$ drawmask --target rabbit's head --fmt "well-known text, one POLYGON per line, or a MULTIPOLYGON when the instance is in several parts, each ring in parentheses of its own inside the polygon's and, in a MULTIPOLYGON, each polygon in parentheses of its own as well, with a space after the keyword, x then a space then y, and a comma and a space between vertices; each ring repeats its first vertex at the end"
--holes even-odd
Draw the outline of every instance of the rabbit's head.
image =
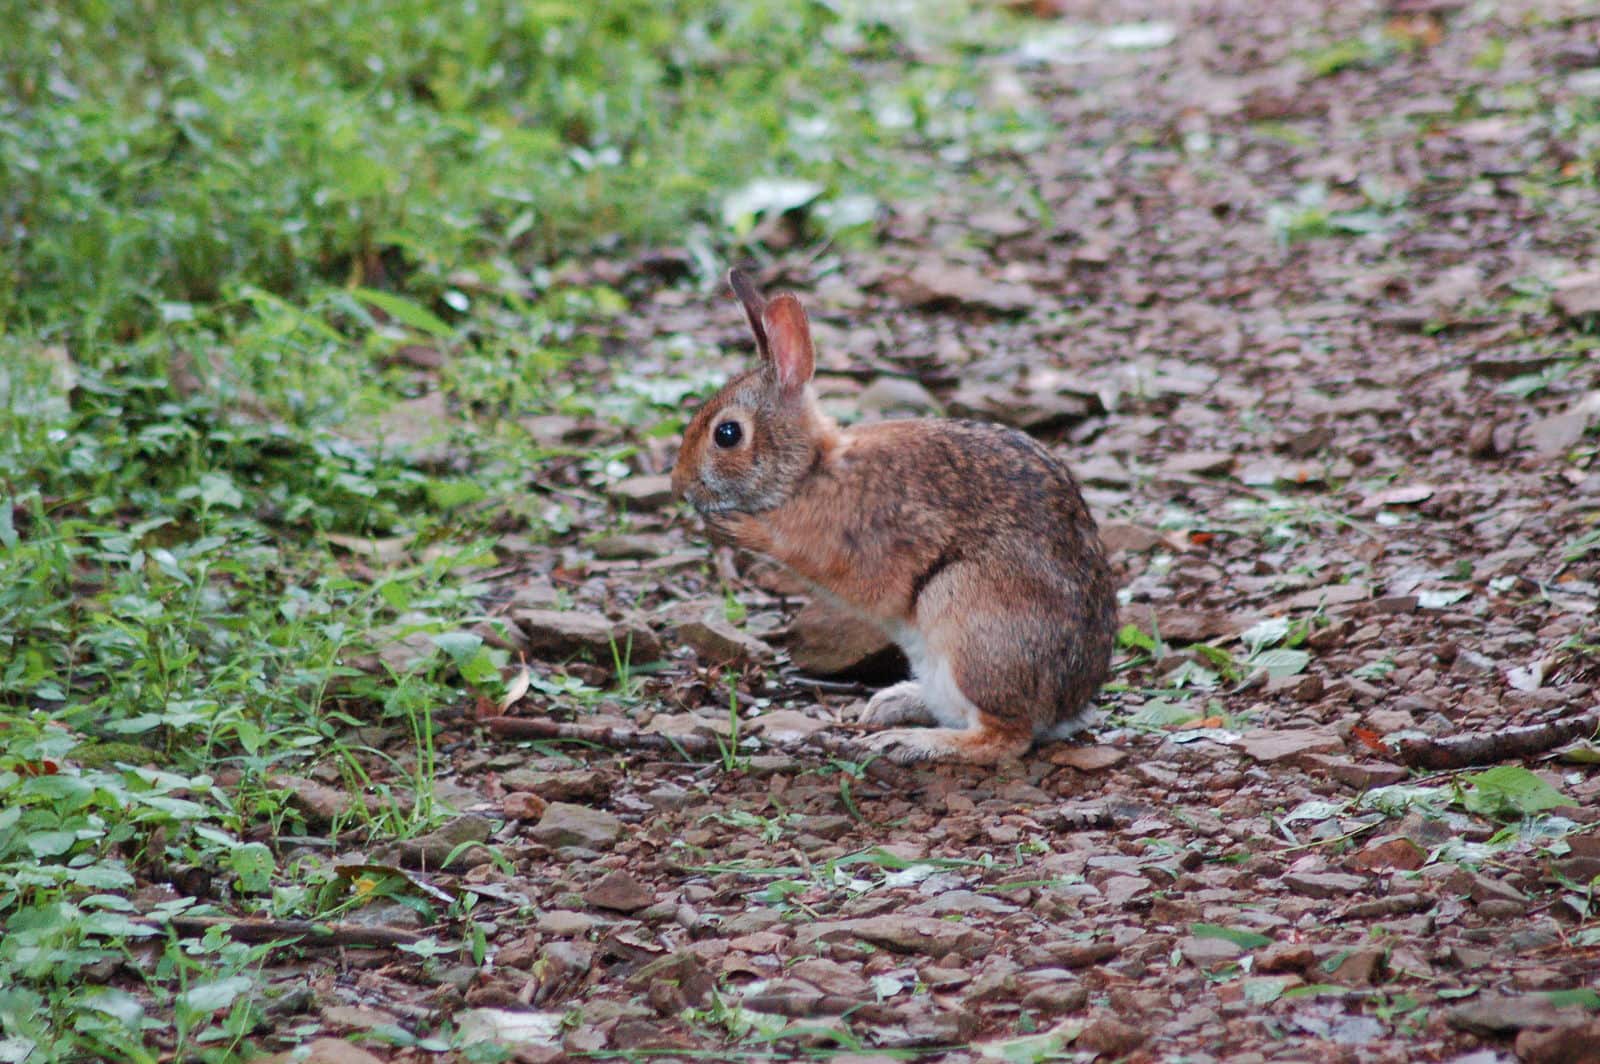
POLYGON ((688 500, 704 518, 760 513, 782 505, 818 461, 824 443, 834 428, 817 407, 810 385, 815 363, 808 321, 799 300, 789 292, 764 300, 746 275, 731 270, 728 282, 746 310, 761 357, 761 365, 732 379, 700 409, 687 427, 672 475, 674 493, 688 500))

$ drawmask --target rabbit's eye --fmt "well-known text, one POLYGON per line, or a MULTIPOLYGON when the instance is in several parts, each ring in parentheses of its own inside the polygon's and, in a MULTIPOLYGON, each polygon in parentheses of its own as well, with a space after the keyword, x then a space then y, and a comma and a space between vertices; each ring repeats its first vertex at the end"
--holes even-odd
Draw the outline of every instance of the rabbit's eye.
POLYGON ((742 438, 742 429, 739 423, 734 421, 725 421, 716 426, 714 433, 714 439, 717 445, 722 448, 730 448, 736 446, 742 438))

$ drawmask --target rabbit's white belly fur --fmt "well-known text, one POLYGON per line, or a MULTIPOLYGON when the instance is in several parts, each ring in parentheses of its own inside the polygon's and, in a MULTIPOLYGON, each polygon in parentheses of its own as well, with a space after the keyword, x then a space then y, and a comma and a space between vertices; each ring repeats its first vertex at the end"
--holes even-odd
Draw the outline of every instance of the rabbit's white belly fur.
POLYGON ((979 709, 962 692, 957 685, 948 659, 934 654, 919 631, 909 625, 894 625, 889 634, 907 656, 914 679, 920 684, 924 703, 937 724, 946 728, 969 729, 978 725, 979 709))

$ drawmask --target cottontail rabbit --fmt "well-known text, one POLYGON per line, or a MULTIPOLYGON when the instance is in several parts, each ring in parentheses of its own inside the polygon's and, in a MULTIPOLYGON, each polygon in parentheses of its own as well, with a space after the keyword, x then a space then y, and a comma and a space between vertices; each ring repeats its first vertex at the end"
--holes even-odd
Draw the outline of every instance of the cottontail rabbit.
POLYGON ((898 420, 842 430, 819 409, 811 388, 815 356, 805 311, 791 292, 764 299, 747 276, 736 270, 728 276, 754 331, 763 364, 733 379, 698 412, 687 429, 672 476, 674 490, 702 515, 714 539, 772 556, 820 590, 883 628, 908 656, 915 679, 878 691, 859 718, 874 725, 935 725, 878 731, 865 742, 898 763, 938 760, 990 763, 1024 754, 1035 740, 1061 737, 1082 728, 1087 703, 1107 675, 1117 616, 1114 581, 1092 517, 1069 470, 1027 434, 991 424, 941 419, 898 420))

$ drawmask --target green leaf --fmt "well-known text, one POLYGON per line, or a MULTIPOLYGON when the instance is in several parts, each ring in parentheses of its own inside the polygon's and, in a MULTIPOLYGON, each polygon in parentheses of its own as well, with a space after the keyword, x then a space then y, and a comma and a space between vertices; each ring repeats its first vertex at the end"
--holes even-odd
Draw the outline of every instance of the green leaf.
POLYGON ((104 862, 68 870, 72 882, 81 887, 93 890, 111 890, 128 888, 134 886, 134 879, 121 865, 104 862))
POLYGON ((226 864, 237 874, 239 889, 249 893, 257 893, 267 890, 271 884, 271 876, 275 869, 275 863, 271 849, 261 843, 253 842, 237 846, 227 851, 226 864))
POLYGON ((128 917, 119 913, 101 911, 86 915, 83 919, 81 926, 85 934, 96 934, 111 938, 138 938, 153 937, 161 934, 160 930, 147 924, 139 923, 128 917))
POLYGON ((1319 983, 1287 988, 1282 995, 1285 999, 1325 996, 1343 997, 1348 992, 1347 988, 1333 984, 1323 984, 1319 983))
POLYGON ((474 503, 486 497, 488 493, 484 487, 473 480, 462 478, 454 479, 430 479, 425 486, 430 503, 437 509, 450 509, 474 503))
POLYGON ((471 660, 483 646, 483 638, 475 634, 463 631, 456 631, 435 634, 430 637, 436 646, 450 657, 459 666, 471 660))
POLYGON ((144 1015, 143 1005, 134 996, 123 991, 111 988, 97 988, 84 994, 79 1000, 84 1007, 103 1013, 117 1020, 125 1027, 135 1029, 144 1015))
POLYGON ((1288 617, 1264 618, 1241 633, 1240 638, 1253 654, 1258 654, 1264 649, 1282 642, 1289 635, 1290 623, 1288 617))
POLYGON ((818 183, 801 179, 780 177, 756 179, 725 196, 722 206, 723 223, 730 229, 740 234, 747 232, 757 218, 763 215, 778 215, 804 207, 817 199, 826 189, 818 183))
POLYGON ((1587 987, 1542 992, 1542 996, 1556 1007, 1579 1006, 1591 1011, 1600 1011, 1600 991, 1587 987))
POLYGON ((1299 977, 1289 976, 1246 977, 1242 982, 1243 997, 1248 1003, 1256 1005, 1267 1005, 1279 999, 1299 977))
POLYGON ((1462 803, 1468 810, 1485 816, 1511 818, 1528 815, 1571 803, 1566 797, 1535 773, 1520 766, 1503 765, 1464 777, 1462 781, 1469 788, 1462 793, 1462 803))
POLYGON ((1162 699, 1154 699, 1129 718, 1128 726, 1150 729, 1166 729, 1198 718, 1202 715, 1193 708, 1191 702, 1172 703, 1162 699))
POLYGON ((1250 658, 1250 665, 1266 669, 1271 677, 1283 677, 1296 675, 1304 671, 1311 659, 1310 652, 1286 648, 1275 648, 1259 652, 1250 658))
POLYGON ((13 500, 7 497, 0 499, 0 546, 7 550, 15 550, 19 544, 19 538, 15 530, 13 515, 13 500))
POLYGON ((224 507, 235 509, 242 507, 245 498, 226 474, 211 472, 200 475, 198 489, 198 496, 206 507, 224 507))
POLYGON ((1592 740, 1581 740, 1571 745, 1561 749, 1558 753, 1559 760, 1567 763, 1580 764, 1600 764, 1600 744, 1592 740))
POLYGON ((1449 589, 1426 589, 1418 592, 1418 604, 1420 609, 1441 609, 1460 601, 1472 593, 1470 588, 1451 588, 1449 589))
POLYGON ((1272 944, 1273 938, 1255 932, 1207 923, 1193 923, 1190 929, 1195 937, 1219 939, 1227 941, 1246 949, 1253 949, 1272 944))
POLYGON ((207 1015, 231 1006, 238 996, 251 988, 252 980, 245 976, 232 976, 226 978, 199 984, 177 996, 174 1005, 192 1015, 207 1015))
POLYGON ((451 326, 421 305, 396 294, 358 286, 352 293, 357 298, 379 309, 392 318, 414 329, 438 338, 450 338, 454 332, 451 326))
POLYGON ((35 857, 43 858, 60 856, 69 852, 77 840, 77 834, 69 831, 46 831, 31 833, 26 837, 26 845, 35 857))
POLYGON ((1000 1061, 1004 1064, 1032 1064, 1060 1059, 1067 1046, 1081 1033, 1083 1023, 1069 1022, 1044 1033, 1005 1040, 981 1043, 975 1047, 982 1059, 1000 1061))
POLYGON ((499 688, 502 682, 501 667, 505 653, 485 646, 480 648, 473 656, 457 665, 463 679, 475 688, 499 688))
POLYGON ((1117 646, 1127 649, 1136 649, 1154 653, 1157 649, 1157 643, 1155 639, 1141 630, 1138 626, 1131 624, 1126 624, 1119 631, 1117 637, 1117 646))

